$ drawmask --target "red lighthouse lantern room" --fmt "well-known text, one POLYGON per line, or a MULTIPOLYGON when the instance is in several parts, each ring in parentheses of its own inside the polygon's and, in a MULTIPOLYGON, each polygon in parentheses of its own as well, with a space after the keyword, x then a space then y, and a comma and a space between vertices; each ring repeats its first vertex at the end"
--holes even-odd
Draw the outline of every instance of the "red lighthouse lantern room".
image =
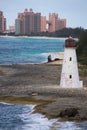
POLYGON ((70 48, 77 47, 76 41, 71 37, 69 37, 69 38, 65 40, 65 46, 66 48, 70 48))

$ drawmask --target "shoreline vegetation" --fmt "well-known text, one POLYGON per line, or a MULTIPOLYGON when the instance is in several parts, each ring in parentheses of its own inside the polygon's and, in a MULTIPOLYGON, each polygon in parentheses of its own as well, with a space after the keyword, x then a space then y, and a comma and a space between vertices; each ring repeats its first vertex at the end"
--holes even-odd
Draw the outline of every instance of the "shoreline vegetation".
POLYGON ((35 111, 33 112, 38 112, 43 114, 47 116, 49 118, 56 118, 66 120, 87 120, 87 99, 86 101, 87 95, 87 66, 83 65, 79 65, 79 67, 80 79, 83 80, 84 84, 84 88, 82 89, 62 89, 59 87, 60 81, 61 68, 62 68, 60 63, 59 65, 59 59, 58 61, 50 62, 52 63, 37 64, 29 65, 31 64, 15 65, 0 65, 0 102, 14 103, 19 104, 35 104, 35 111))
POLYGON ((2 33, 0 31, 0 35, 4 35, 13 36, 27 36, 31 37, 32 35, 32 37, 37 36, 41 37, 45 36, 50 37, 67 37, 71 36, 75 38, 79 37, 81 33, 83 33, 86 29, 79 27, 75 28, 64 28, 60 30, 58 30, 54 32, 47 32, 49 31, 44 32, 40 32, 27 34, 23 35, 24 34, 15 35, 15 32, 11 32, 7 33, 6 32, 2 33))

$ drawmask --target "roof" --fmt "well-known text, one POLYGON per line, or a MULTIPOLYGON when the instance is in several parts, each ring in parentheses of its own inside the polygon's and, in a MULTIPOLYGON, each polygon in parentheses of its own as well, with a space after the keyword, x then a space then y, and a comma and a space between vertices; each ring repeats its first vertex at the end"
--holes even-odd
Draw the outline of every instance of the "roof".
POLYGON ((77 47, 76 40, 75 42, 74 38, 70 37, 66 39, 65 42, 65 47, 70 47, 68 48, 73 47, 77 47))

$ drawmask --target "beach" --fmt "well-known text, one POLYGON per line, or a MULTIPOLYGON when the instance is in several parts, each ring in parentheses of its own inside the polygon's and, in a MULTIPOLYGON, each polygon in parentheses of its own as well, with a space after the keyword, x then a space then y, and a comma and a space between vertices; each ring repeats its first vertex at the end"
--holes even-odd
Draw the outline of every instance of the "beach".
POLYGON ((84 88, 82 89, 62 89, 59 87, 60 81, 61 68, 62 68, 61 64, 59 64, 59 61, 56 61, 51 63, 37 64, 29 65, 31 64, 15 65, 0 65, 0 102, 20 103, 21 104, 36 104, 35 111, 41 113, 45 115, 49 118, 60 118, 68 120, 87 120, 87 99, 86 101, 87 95, 87 67, 79 65, 80 79, 83 80, 84 84, 84 88), (73 112, 74 114, 74 115, 72 114, 73 112))

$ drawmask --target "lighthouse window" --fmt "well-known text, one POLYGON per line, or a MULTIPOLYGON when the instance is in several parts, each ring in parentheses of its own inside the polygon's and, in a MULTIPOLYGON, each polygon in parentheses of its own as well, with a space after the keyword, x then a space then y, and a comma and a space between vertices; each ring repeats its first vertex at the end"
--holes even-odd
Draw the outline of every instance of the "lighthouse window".
POLYGON ((71 80, 72 76, 72 75, 70 75, 69 77, 71 80))
POLYGON ((71 61, 73 59, 70 57, 69 61, 71 61))

